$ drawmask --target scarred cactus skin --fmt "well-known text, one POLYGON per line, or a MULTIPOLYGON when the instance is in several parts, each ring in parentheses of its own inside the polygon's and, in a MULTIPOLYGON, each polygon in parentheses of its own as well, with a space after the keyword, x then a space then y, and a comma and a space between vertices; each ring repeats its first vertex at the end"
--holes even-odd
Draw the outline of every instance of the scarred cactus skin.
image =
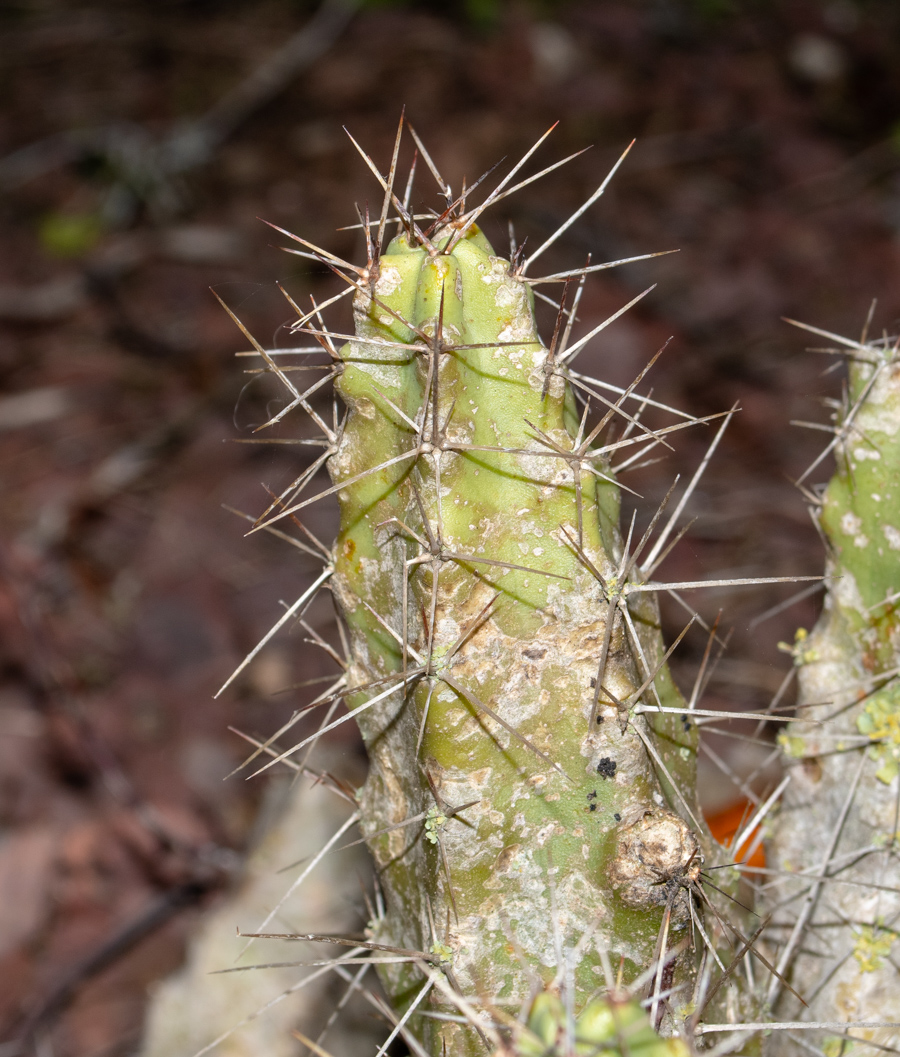
MULTIPOLYGON (((792 652, 799 669, 801 717, 782 737, 791 778, 771 845, 771 865, 787 874, 774 888, 773 907, 782 899, 790 910, 777 954, 783 969, 811 1004, 799 1013, 811 1021, 900 1022, 900 999, 896 963, 890 957, 900 912, 898 761, 900 757, 900 695, 897 677, 900 654, 900 371, 896 345, 861 342, 851 349, 849 391, 836 423, 836 471, 825 492, 817 515, 828 543, 828 590, 824 612, 812 633, 800 632, 792 652), (804 870, 818 881, 789 877, 804 870)), ((900 1045, 900 1028, 853 1029, 851 1033, 889 1047, 900 1045)), ((799 1015, 796 1001, 784 993, 775 1009, 788 1018, 799 1015)), ((779 1052, 803 1052, 787 1038, 781 1038, 779 1052)), ((771 986, 769 1000, 778 998, 778 986, 771 986)))
MULTIPOLYGON (((560 936, 568 948, 593 929, 572 971, 578 1009, 600 983, 599 944, 625 959, 627 980, 651 965, 665 907, 665 877, 637 859, 623 867, 645 881, 627 888, 645 897, 621 898, 621 834, 647 817, 685 809, 661 783, 644 741, 650 741, 693 808, 696 728, 669 714, 635 715, 636 693, 663 656, 654 595, 636 591, 617 606, 615 586, 622 557, 618 490, 605 456, 572 457, 580 417, 572 391, 537 333, 531 287, 490 245, 477 226, 448 223, 423 243, 404 233, 368 269, 353 302, 357 336, 341 348, 342 373, 336 384, 348 410, 338 450, 327 463, 340 499, 341 527, 334 551, 333 592, 350 632, 352 659, 348 682, 373 689, 347 698, 353 709, 379 698, 357 716, 372 761, 360 804, 388 907, 372 938, 401 948, 433 951, 462 993, 505 1002, 527 998, 530 972, 548 979, 557 972, 560 936), (418 828, 389 828, 431 810, 430 840, 418 828), (609 654, 598 690, 598 659, 609 654)), ((485 1053, 472 1028, 431 1020, 420 1027, 433 1054, 485 1053)), ((384 973, 388 989, 401 1009, 423 985, 418 969, 403 967, 384 973)), ((685 708, 663 665, 639 700, 685 708)), ((685 896, 672 900, 672 946, 684 935, 689 910, 685 896)), ((692 954, 677 959, 675 976, 690 975, 692 954)), ((686 840, 699 868, 701 835, 686 840)))

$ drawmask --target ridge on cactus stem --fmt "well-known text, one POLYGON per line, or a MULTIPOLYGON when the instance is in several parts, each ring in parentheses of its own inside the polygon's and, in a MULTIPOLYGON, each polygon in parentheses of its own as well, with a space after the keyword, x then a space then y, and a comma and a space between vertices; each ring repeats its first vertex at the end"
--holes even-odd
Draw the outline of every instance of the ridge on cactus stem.
MULTIPOLYGON (((321 591, 330 591, 339 616, 341 643, 323 645, 339 663, 340 674, 246 761, 255 774, 285 763, 302 767, 321 736, 355 721, 369 754, 369 773, 345 825, 322 854, 337 851, 356 822, 374 857, 378 893, 364 936, 285 935, 286 939, 339 944, 349 951, 333 963, 373 965, 390 1000, 391 1031, 379 1055, 400 1035, 415 1054, 573 1057, 592 1053, 684 1057, 710 1024, 761 1020, 765 986, 802 998, 762 936, 764 926, 737 897, 743 873, 738 851, 752 856, 784 786, 758 805, 727 851, 712 838, 697 803, 698 726, 735 717, 700 704, 708 664, 722 639, 696 612, 668 648, 662 639, 656 593, 753 584, 818 579, 811 577, 666 581, 660 569, 682 534, 681 517, 735 410, 697 419, 638 390, 662 350, 624 389, 575 371, 573 363, 586 346, 649 290, 576 338, 578 311, 587 280, 601 270, 657 256, 653 253, 534 276, 536 262, 601 197, 630 146, 582 207, 528 256, 512 237, 508 257, 496 251, 479 224, 485 210, 571 159, 522 175, 549 131, 473 206, 476 185, 454 192, 411 127, 415 152, 407 180, 399 179, 406 121, 402 118, 386 174, 353 142, 384 193, 378 216, 358 211, 366 263, 354 265, 284 229, 292 252, 326 266, 343 285, 336 295, 306 310, 291 299, 297 347, 268 351, 239 324, 265 368, 284 384, 288 402, 257 431, 272 429, 292 411, 305 411, 316 456, 270 503, 251 528, 276 534, 323 561, 320 573, 228 680, 227 687, 277 631, 300 619, 321 591), (676 481, 641 533, 620 515, 624 472, 659 452, 682 429, 712 425, 708 453, 689 482, 676 481), (703 663, 687 700, 671 679, 668 658, 696 623, 708 636, 703 663), (305 508, 336 495, 341 523, 333 546, 318 540, 303 522, 305 508), (412 207, 413 175, 423 168, 436 180, 441 205, 419 214, 412 207), (325 324, 323 309, 340 306, 352 297, 353 326, 325 324), (285 749, 284 738, 302 718, 320 719, 314 730, 285 749), (535 300, 549 303, 556 317, 548 336, 539 333, 535 300), (322 375, 303 389, 297 364, 319 365, 322 375), (321 397, 330 383, 336 396, 329 410, 321 397)), ((278 907, 247 940, 270 933, 278 907)), ((361 978, 351 985, 386 1012, 361 978)), ((779 723, 787 717, 767 712, 737 714, 779 723)), ((872 712, 872 730, 888 721, 872 712)))

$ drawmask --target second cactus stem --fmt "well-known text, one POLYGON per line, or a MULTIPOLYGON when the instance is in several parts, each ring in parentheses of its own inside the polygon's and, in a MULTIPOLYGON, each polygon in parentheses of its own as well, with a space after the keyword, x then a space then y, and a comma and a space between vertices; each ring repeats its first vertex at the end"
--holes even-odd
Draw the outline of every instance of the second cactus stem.
MULTIPOLYGON (((835 422, 836 471, 824 492, 809 496, 828 546, 828 590, 823 615, 810 635, 801 628, 791 650, 798 668, 800 712, 781 741, 790 778, 770 849, 776 876, 769 899, 781 931, 776 951, 779 970, 804 992, 809 1008, 804 1009, 773 979, 767 997, 780 1015, 813 1020, 883 1025, 856 1029, 852 1033, 884 1048, 896 1048, 900 1039, 900 991, 895 951, 900 921, 900 869, 897 852, 900 835, 900 556, 900 358, 896 341, 849 342, 849 387, 835 422)), ((839 1025, 830 1026, 825 1052, 846 1050, 839 1025)), ((777 1053, 802 1053, 795 1041, 783 1039, 777 1053)))

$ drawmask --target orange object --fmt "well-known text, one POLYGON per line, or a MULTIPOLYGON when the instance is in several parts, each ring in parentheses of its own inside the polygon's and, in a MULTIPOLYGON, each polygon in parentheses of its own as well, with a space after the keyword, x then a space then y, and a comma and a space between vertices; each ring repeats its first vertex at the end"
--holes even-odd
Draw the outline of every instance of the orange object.
MULTIPOLYGON (((735 836, 752 816, 755 806, 747 800, 736 802, 729 807, 707 818, 706 820, 715 839, 727 848, 732 844, 735 836)), ((744 843, 738 860, 748 866, 764 868, 766 864, 765 851, 763 843, 758 844, 748 859, 747 853, 754 843, 758 832, 757 826, 748 841, 744 843)))

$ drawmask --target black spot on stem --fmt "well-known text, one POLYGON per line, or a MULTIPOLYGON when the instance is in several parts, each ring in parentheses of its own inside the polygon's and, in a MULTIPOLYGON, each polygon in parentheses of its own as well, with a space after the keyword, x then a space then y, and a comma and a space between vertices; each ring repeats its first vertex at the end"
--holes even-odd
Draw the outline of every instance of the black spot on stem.
POLYGON ((608 757, 605 757, 600 759, 596 769, 597 773, 604 778, 610 778, 615 775, 617 768, 616 762, 608 757))

